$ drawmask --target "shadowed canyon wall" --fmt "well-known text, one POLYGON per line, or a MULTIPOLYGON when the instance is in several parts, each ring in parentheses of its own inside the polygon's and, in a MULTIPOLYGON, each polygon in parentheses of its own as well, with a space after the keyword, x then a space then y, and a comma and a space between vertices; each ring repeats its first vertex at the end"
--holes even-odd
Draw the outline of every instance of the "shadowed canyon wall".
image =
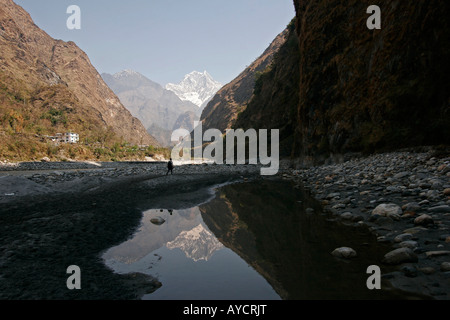
POLYGON ((365 12, 372 3, 354 0, 338 1, 327 0, 319 1, 294 0, 296 15, 295 30, 291 26, 289 39, 279 50, 272 65, 256 82, 254 94, 247 107, 239 116, 234 128, 280 128, 281 155, 299 157, 306 163, 321 162, 333 155, 354 152, 368 153, 422 145, 448 144, 450 140, 450 30, 449 25, 450 3, 441 0, 407 2, 387 0, 379 0, 376 4, 381 8, 381 30, 369 30, 365 24, 370 15, 365 12))

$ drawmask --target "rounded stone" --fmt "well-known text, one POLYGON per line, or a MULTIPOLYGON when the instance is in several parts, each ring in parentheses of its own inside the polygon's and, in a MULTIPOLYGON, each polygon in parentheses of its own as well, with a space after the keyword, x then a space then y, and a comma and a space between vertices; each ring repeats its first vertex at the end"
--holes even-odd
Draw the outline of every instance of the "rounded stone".
POLYGON ((434 224, 434 222, 430 215, 424 214, 423 214, 416 218, 415 217, 414 224, 417 225, 421 225, 425 226, 427 225, 434 224))
POLYGON ((416 202, 412 202, 407 204, 403 206, 402 205, 402 209, 406 212, 416 212, 421 210, 421 206, 417 203, 416 202))
POLYGON ((414 249, 418 247, 418 243, 416 241, 410 240, 406 240, 408 241, 404 241, 399 244, 401 246, 399 247, 414 249))
POLYGON ((410 277, 416 277, 417 275, 417 269, 413 266, 408 266, 410 265, 406 266, 405 266, 401 269, 405 275, 405 276, 410 277))
POLYGON ((400 248, 391 251, 386 254, 383 259, 383 263, 394 265, 403 263, 408 262, 417 262, 418 258, 416 254, 409 248, 400 248))
POLYGON ((161 225, 166 222, 165 221, 162 217, 157 216, 159 217, 157 217, 150 219, 150 222, 156 225, 161 225))
POLYGON ((421 268, 418 270, 425 274, 429 275, 435 273, 436 270, 432 267, 425 267, 421 268))
POLYGON ((413 236, 411 233, 403 233, 399 235, 398 235, 394 238, 394 242, 400 243, 401 242, 408 241, 406 240, 411 240, 413 236))
POLYGON ((341 248, 336 248, 331 254, 336 257, 343 258, 347 259, 352 258, 357 256, 357 254, 355 250, 351 248, 347 247, 339 247, 341 248))
POLYGON ((402 212, 402 211, 401 207, 396 204, 390 203, 384 203, 379 205, 372 211, 372 215, 378 215, 390 217, 396 219, 397 219, 401 216, 402 212))
POLYGON ((441 267, 440 265, 440 269, 442 272, 446 272, 450 271, 450 262, 442 262, 441 267))

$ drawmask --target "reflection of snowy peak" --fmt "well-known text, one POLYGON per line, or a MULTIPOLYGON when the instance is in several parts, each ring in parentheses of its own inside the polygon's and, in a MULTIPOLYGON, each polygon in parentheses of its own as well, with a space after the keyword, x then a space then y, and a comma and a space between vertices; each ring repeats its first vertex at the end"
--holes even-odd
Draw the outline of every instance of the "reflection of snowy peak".
POLYGON ((181 100, 185 101, 189 101, 195 104, 199 107, 201 107, 211 99, 223 85, 216 81, 205 71, 203 73, 194 71, 185 76, 181 83, 177 84, 170 83, 166 85, 166 89, 174 92, 181 100))
POLYGON ((212 256, 214 252, 222 248, 223 246, 211 232, 205 229, 203 225, 199 223, 199 225, 191 230, 181 232, 176 238, 176 239, 166 244, 167 248, 172 249, 179 248, 185 253, 187 257, 195 261, 202 260, 206 261, 212 256))

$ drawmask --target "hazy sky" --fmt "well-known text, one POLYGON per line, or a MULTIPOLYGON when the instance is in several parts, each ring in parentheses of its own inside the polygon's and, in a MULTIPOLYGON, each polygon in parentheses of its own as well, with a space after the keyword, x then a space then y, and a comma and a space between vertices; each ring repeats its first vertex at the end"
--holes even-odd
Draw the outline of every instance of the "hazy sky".
POLYGON ((93 65, 99 72, 115 73, 124 69, 132 69, 163 85, 169 82, 180 82, 184 75, 194 70, 201 71, 207 70, 216 80, 224 84, 232 80, 261 54, 278 34, 283 31, 295 14, 293 0, 13 0, 28 11, 36 24, 54 38, 74 42, 87 53, 93 65), (65 24, 69 16, 66 12, 69 5, 78 5, 81 10, 81 30, 69 30, 65 24))

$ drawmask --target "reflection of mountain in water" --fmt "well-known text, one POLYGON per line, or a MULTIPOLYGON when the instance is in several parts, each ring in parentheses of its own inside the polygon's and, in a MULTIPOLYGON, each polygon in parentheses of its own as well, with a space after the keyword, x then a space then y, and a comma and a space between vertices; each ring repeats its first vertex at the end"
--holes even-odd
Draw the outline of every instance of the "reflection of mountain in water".
POLYGON ((223 246, 212 233, 205 228, 202 223, 191 230, 181 232, 176 238, 176 239, 166 244, 167 248, 172 249, 179 248, 185 253, 187 257, 195 261, 203 260, 207 261, 214 253, 216 251, 222 248, 223 246))
POLYGON ((164 246, 168 242, 173 241, 181 233, 185 231, 191 230, 200 224, 202 220, 198 207, 193 208, 173 211, 172 215, 166 210, 152 209, 144 212, 140 227, 131 239, 115 247, 111 248, 103 254, 103 259, 108 260, 112 260, 128 264, 138 261, 153 251, 164 246), (166 220, 164 224, 160 225, 156 225, 150 222, 151 219, 159 216, 166 220))

